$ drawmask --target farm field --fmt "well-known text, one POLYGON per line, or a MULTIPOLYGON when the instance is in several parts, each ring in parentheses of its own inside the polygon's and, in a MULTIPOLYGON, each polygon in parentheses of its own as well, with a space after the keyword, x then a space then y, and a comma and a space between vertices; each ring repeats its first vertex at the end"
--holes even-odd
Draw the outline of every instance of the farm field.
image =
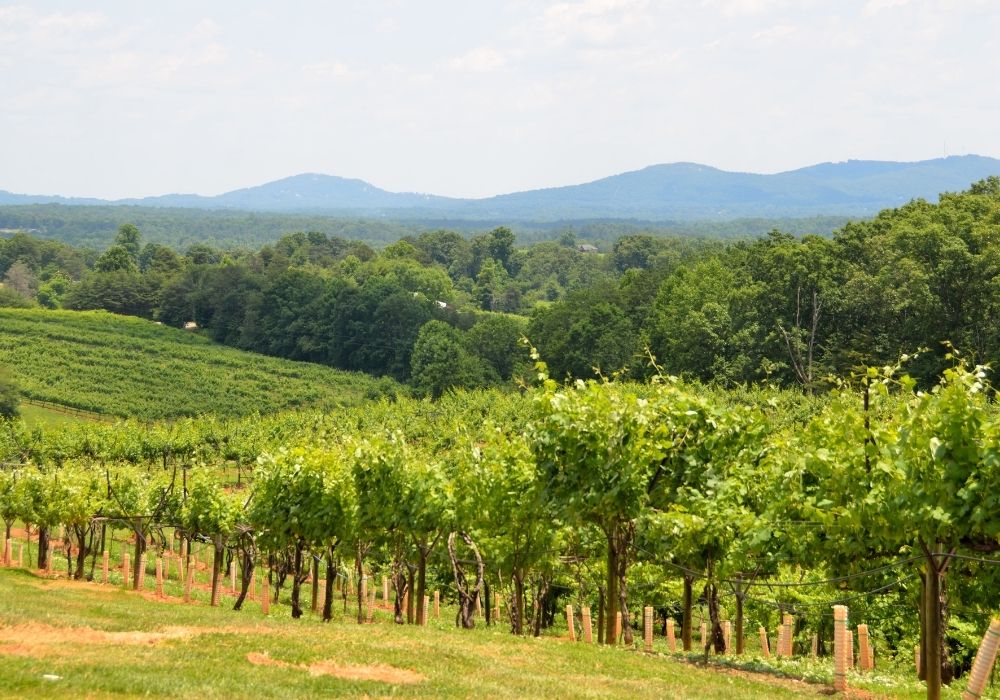
MULTIPOLYGON (((312 364, 269 357, 220 346, 196 334, 158 325, 149 321, 99 312, 0 309, 0 364, 9 368, 25 396, 107 415, 155 419, 211 413, 220 416, 244 415, 255 412, 266 413, 297 407, 327 408, 355 404, 393 388, 395 383, 312 364)), ((29 408, 29 418, 60 420, 29 408)))
MULTIPOLYGON (((739 699, 820 697, 829 694, 825 686, 764 675, 695 666, 679 657, 587 645, 552 636, 537 639, 513 637, 502 628, 455 630, 447 608, 425 628, 392 624, 387 612, 378 612, 374 624, 361 626, 338 619, 326 625, 311 613, 299 621, 290 620, 287 605, 275 606, 266 618, 254 602, 237 614, 227 607, 211 608, 203 596, 195 605, 183 605, 168 587, 166 603, 154 599, 152 594, 123 591, 119 586, 46 579, 26 570, 0 570, 0 665, 0 694, 4 697, 364 697, 598 697, 739 699)), ((920 697, 914 689, 888 692, 854 691, 849 697, 880 698, 920 697)))

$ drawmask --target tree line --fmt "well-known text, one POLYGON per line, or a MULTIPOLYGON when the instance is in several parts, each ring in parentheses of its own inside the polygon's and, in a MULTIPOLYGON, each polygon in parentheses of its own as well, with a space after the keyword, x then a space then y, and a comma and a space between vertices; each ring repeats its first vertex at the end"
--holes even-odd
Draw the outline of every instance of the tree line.
POLYGON ((419 393, 437 396, 450 387, 510 386, 527 364, 517 338, 526 334, 548 360, 553 376, 585 378, 626 369, 639 379, 650 377, 649 352, 667 373, 729 386, 763 382, 814 390, 825 387, 828 375, 842 375, 859 366, 890 363, 901 354, 926 349, 908 371, 922 383, 930 385, 946 366, 947 340, 977 363, 994 364, 1000 351, 997 291, 1000 179, 993 177, 932 203, 917 200, 869 220, 847 223, 830 237, 773 232, 759 239, 731 242, 625 235, 603 252, 577 245, 571 231, 554 241, 519 248, 511 231, 503 226, 470 238, 444 229, 404 238, 378 251, 364 244, 317 233, 292 234, 255 252, 216 250, 198 243, 182 254, 156 243, 143 244, 139 230, 123 224, 112 247, 99 254, 20 234, 0 242, 0 303, 87 309, 98 308, 155 319, 177 326, 192 322, 218 342, 263 353, 393 377, 410 383, 419 393))

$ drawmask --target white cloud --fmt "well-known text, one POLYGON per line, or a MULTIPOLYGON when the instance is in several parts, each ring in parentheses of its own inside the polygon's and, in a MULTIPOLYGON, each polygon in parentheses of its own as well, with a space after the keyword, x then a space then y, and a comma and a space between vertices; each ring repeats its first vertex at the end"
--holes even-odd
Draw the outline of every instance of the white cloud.
POLYGON ((449 66, 455 71, 485 72, 492 71, 504 67, 507 63, 507 59, 501 52, 494 48, 482 45, 460 56, 453 58, 449 61, 449 66))
POLYGON ((910 4, 911 0, 868 0, 862 12, 863 16, 871 16, 883 11, 906 6, 910 4))
POLYGON ((773 41, 790 35, 796 32, 796 27, 790 24, 783 23, 774 25, 764 30, 758 31, 753 35, 753 39, 759 41, 773 41))

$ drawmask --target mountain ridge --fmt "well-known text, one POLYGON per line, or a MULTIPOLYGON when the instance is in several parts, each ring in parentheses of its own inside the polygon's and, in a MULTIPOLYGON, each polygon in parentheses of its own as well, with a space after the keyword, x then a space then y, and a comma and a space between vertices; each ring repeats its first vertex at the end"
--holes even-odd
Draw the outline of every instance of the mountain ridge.
POLYGON ((428 216, 466 220, 505 219, 516 221, 598 218, 665 220, 722 219, 757 216, 867 215, 918 198, 932 199, 942 192, 966 189, 972 182, 1000 173, 1000 159, 967 154, 913 162, 860 160, 820 163, 771 174, 727 171, 700 163, 684 162, 656 164, 587 182, 500 194, 482 198, 457 198, 417 192, 392 192, 360 179, 317 173, 303 173, 213 196, 177 193, 120 200, 20 194, 0 190, 0 205, 48 203, 89 206, 96 205, 172 207, 270 212, 333 213, 363 216, 428 216))

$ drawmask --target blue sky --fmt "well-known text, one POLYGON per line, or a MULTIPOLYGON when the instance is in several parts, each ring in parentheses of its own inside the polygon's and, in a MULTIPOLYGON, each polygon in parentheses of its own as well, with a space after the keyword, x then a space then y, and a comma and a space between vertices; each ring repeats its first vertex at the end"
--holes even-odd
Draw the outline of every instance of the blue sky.
POLYGON ((731 170, 775 172, 818 162, 854 158, 913 160, 967 152, 1000 157, 1000 10, 994 0, 724 0, 436 1, 370 0, 362 2, 15 2, 0 4, 0 190, 113 198, 183 191, 213 194, 302 172, 319 172, 365 179, 385 189, 470 197, 586 181, 655 163, 693 160, 731 170))

